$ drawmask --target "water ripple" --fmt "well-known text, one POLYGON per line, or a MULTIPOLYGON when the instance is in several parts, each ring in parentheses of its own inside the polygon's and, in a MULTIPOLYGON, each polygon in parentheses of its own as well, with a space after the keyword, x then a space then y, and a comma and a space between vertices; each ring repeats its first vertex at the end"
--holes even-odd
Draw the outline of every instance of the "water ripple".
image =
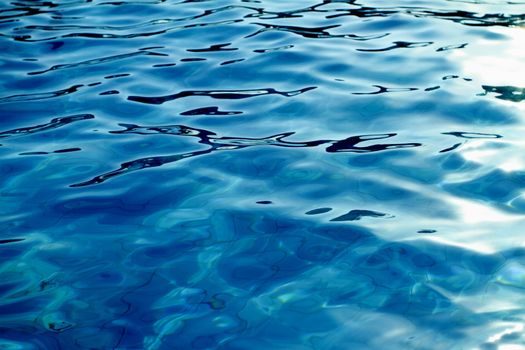
POLYGON ((90 114, 79 114, 77 115, 72 115, 64 117, 53 118, 50 122, 34 126, 18 128, 6 131, 0 132, 0 138, 8 138, 15 137, 42 132, 61 127, 69 124, 75 122, 94 118, 94 115, 90 114))
POLYGON ((316 0, 305 2, 266 0, 16 0, 0 3, 0 143, 0 349, 325 349, 519 349, 524 344, 525 312, 521 298, 525 285, 525 251, 522 246, 525 209, 525 161, 523 136, 525 3, 520 0, 376 1, 316 0))
POLYGON ((102 63, 106 63, 111 62, 142 55, 163 56, 167 56, 169 55, 159 53, 144 51, 138 51, 130 53, 115 55, 101 58, 93 59, 75 63, 55 65, 45 70, 26 73, 29 75, 36 75, 43 74, 47 72, 79 67, 96 65, 102 63))
POLYGON ((71 185, 71 187, 79 187, 102 183, 111 178, 142 169, 157 167, 185 159, 208 154, 219 151, 228 151, 256 146, 274 146, 292 148, 316 147, 325 144, 331 144, 325 150, 330 153, 348 152, 357 153, 368 153, 403 148, 420 147, 421 143, 396 143, 361 146, 359 144, 367 141, 391 138, 398 134, 393 133, 387 134, 354 136, 341 140, 317 140, 301 142, 286 141, 285 138, 294 135, 294 132, 283 133, 260 138, 219 137, 212 131, 197 129, 181 125, 155 126, 142 126, 130 124, 120 124, 127 129, 119 131, 112 131, 113 134, 128 134, 151 135, 159 134, 196 137, 201 144, 210 145, 209 149, 165 156, 155 156, 138 159, 122 163, 119 169, 97 176, 88 181, 71 185))
POLYGON ((204 96, 216 99, 242 99, 266 95, 270 95, 274 94, 289 97, 295 96, 317 88, 315 87, 307 87, 298 90, 286 91, 279 91, 272 88, 248 90, 220 90, 198 91, 184 91, 170 95, 153 97, 141 96, 129 96, 127 100, 148 104, 163 104, 163 103, 178 99, 193 96, 204 96))
POLYGON ((289 32, 303 37, 312 39, 313 38, 321 39, 326 38, 340 38, 351 39, 360 41, 364 41, 382 38, 388 35, 388 33, 376 35, 362 36, 354 34, 332 34, 326 30, 340 27, 340 25, 334 25, 319 27, 303 27, 291 26, 277 25, 262 23, 253 23, 255 24, 264 27, 264 28, 249 35, 245 38, 250 38, 269 31, 274 31, 289 32))
POLYGON ((60 39, 73 38, 107 39, 130 39, 144 37, 151 37, 160 35, 175 31, 188 29, 231 24, 242 22, 240 18, 239 20, 228 20, 215 22, 196 24, 191 24, 180 26, 173 26, 166 29, 156 31, 132 33, 128 34, 103 33, 89 32, 75 32, 57 36, 34 39, 31 35, 26 35, 20 34, 11 36, 14 41, 29 42, 43 42, 60 39))
POLYGON ((493 86, 483 85, 482 87, 485 91, 485 95, 489 93, 495 93, 497 94, 496 98, 509 101, 516 102, 520 102, 525 100, 525 88, 518 87, 512 86, 493 86))
POLYGON ((0 97, 0 103, 19 102, 36 100, 47 99, 61 96, 70 94, 75 92, 81 87, 85 85, 79 83, 78 85, 74 85, 68 88, 63 89, 55 91, 39 93, 14 95, 5 97, 0 97))

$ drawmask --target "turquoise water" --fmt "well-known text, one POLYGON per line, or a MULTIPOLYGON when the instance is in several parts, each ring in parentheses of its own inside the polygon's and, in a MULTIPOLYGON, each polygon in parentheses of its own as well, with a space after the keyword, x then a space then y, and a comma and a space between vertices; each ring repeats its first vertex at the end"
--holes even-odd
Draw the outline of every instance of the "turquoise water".
POLYGON ((0 3, 0 349, 353 349, 525 349, 525 151, 525 3, 520 1, 373 0, 339 1, 216 0, 154 1, 73 0, 60 2, 19 0, 0 3))

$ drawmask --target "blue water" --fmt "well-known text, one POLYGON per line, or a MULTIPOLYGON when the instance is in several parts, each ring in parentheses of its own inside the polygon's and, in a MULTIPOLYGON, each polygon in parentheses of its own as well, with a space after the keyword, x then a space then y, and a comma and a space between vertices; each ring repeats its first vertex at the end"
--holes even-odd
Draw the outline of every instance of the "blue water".
POLYGON ((71 0, 67 1, 7 0, 0 2, 0 343, 1 349, 284 349, 289 350, 404 349, 525 349, 525 141, 525 2, 494 0, 349 0, 345 1, 209 0, 71 0))

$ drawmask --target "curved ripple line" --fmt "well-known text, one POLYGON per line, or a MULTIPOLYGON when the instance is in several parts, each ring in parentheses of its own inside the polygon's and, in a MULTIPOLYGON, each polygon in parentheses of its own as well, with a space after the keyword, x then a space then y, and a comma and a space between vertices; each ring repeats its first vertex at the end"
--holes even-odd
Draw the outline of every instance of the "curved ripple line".
POLYGON ((449 45, 438 48, 436 51, 439 52, 447 51, 457 49, 461 49, 465 48, 468 44, 469 43, 464 43, 460 44, 454 45, 449 45))
POLYGON ((95 65, 101 63, 111 62, 142 55, 163 56, 169 56, 166 54, 158 53, 146 51, 137 51, 131 53, 114 55, 95 59, 92 59, 75 63, 67 64, 63 64, 55 65, 45 70, 40 71, 28 72, 27 75, 36 75, 43 74, 47 72, 72 68, 95 65))
POLYGON ((0 239, 0 244, 6 244, 20 242, 25 240, 25 238, 15 238, 13 239, 0 239))
POLYGON ((172 27, 165 29, 152 32, 145 32, 126 34, 118 35, 120 34, 106 33, 72 33, 40 39, 31 39, 31 36, 27 35, 18 35, 12 36, 10 37, 16 41, 29 42, 40 42, 66 38, 79 37, 98 39, 129 39, 141 37, 149 37, 167 33, 172 31, 181 30, 200 27, 204 27, 218 25, 224 25, 242 22, 242 19, 237 19, 235 20, 229 20, 207 23, 192 24, 172 27))
POLYGON ((80 87, 85 86, 82 84, 77 84, 65 89, 49 92, 29 94, 22 94, 9 96, 0 98, 0 103, 16 102, 36 100, 46 99, 61 96, 70 94, 76 92, 80 87))
POLYGON ((0 132, 0 138, 8 138, 12 137, 19 136, 41 132, 61 127, 74 122, 83 120, 92 119, 96 117, 91 114, 77 114, 64 117, 53 118, 50 122, 34 126, 18 128, 6 131, 0 132))
POLYGON ((450 135, 462 138, 471 139, 476 139, 485 138, 494 139, 501 138, 504 136, 497 134, 492 133, 488 133, 468 132, 455 131, 453 132, 445 132, 441 134, 446 135, 450 135))
POLYGON ((21 27, 14 28, 13 31, 28 30, 55 31, 82 30, 104 30, 123 31, 142 28, 142 27, 167 24, 181 21, 195 19, 200 16, 193 16, 191 17, 176 19, 157 19, 137 24, 132 25, 118 26, 107 26, 73 25, 29 25, 21 27))
POLYGON ((232 43, 226 43, 222 44, 218 44, 210 45, 210 46, 206 48, 196 49, 187 49, 185 50, 189 52, 202 53, 209 52, 230 51, 235 51, 239 49, 237 48, 229 48, 228 46, 232 45, 230 44, 232 43))
POLYGON ((317 87, 307 87, 302 89, 290 91, 280 91, 270 88, 247 90, 210 90, 192 91, 190 90, 164 96, 151 97, 143 96, 136 96, 132 95, 127 98, 128 100, 148 104, 160 104, 177 99, 192 96, 205 96, 216 99, 242 99, 259 96, 275 94, 289 97, 298 95, 316 88, 317 87))
POLYGON ((253 37, 255 36, 268 31, 275 31, 290 32, 294 34, 299 35, 306 38, 340 38, 351 39, 360 41, 364 41, 382 38, 389 35, 389 33, 382 34, 376 35, 365 36, 361 36, 353 34, 332 34, 327 31, 329 29, 340 27, 340 25, 334 25, 319 27, 307 27, 291 26, 279 25, 260 23, 252 23, 264 27, 264 28, 244 37, 247 38, 253 37))
POLYGON ((203 150, 164 156, 156 156, 141 158, 123 163, 118 169, 96 176, 89 180, 71 185, 69 187, 83 187, 102 183, 114 177, 147 168, 157 167, 189 158, 208 154, 219 151, 228 151, 257 146, 274 146, 292 148, 303 148, 314 147, 325 144, 331 144, 325 150, 330 153, 344 152, 361 153, 369 153, 400 148, 419 147, 421 143, 378 144, 367 146, 358 146, 362 142, 390 138, 397 135, 396 133, 353 136, 342 140, 318 140, 299 142, 285 140, 285 138, 295 134, 294 132, 283 133, 260 138, 224 137, 217 137, 215 132, 181 125, 155 126, 141 126, 133 124, 119 124, 127 129, 109 132, 115 134, 128 134, 151 135, 158 134, 195 137, 199 139, 198 143, 210 146, 210 148, 203 150))
POLYGON ((162 25, 184 21, 197 19, 219 12, 228 10, 234 8, 246 8, 250 9, 252 8, 241 6, 227 6, 211 10, 205 10, 202 14, 180 18, 170 18, 156 19, 141 23, 131 25, 117 26, 76 25, 30 25, 14 28, 13 31, 26 30, 58 31, 67 30, 104 30, 123 31, 142 28, 143 27, 158 25, 162 25))
POLYGON ((440 11, 435 11, 423 9, 408 9, 405 13, 413 15, 417 17, 431 17, 448 20, 469 26, 518 26, 525 23, 525 14, 513 15, 508 15, 496 13, 491 15, 491 13, 482 15, 478 13, 465 11, 448 11, 444 10, 440 11))
POLYGON ((380 212, 368 210, 352 210, 342 215, 332 219, 329 221, 358 221, 362 219, 364 217, 381 218, 393 218, 393 216, 380 212))
POLYGON ((327 20, 345 16, 352 16, 361 18, 372 17, 386 17, 398 14, 404 14, 416 17, 421 17, 434 18, 452 21, 463 25, 472 26, 519 26, 525 23, 525 14, 512 15, 508 15, 497 13, 480 14, 475 12, 463 11, 432 10, 427 8, 419 7, 382 8, 381 8, 363 7, 356 9, 335 9, 336 14, 326 16, 327 20))
MULTIPOLYGON (((498 139, 503 137, 502 135, 490 133, 467 132, 457 131, 451 132, 444 132, 440 134, 454 136, 460 138, 467 139, 498 139)), ((439 153, 444 153, 453 151, 457 149, 464 144, 469 141, 464 141, 454 144, 453 146, 440 150, 439 153)))
POLYGON ((241 114, 244 112, 238 111, 223 111, 219 110, 219 107, 215 106, 212 106, 208 107, 203 107, 181 112, 180 115, 188 116, 201 115, 236 115, 241 114))
POLYGON ((404 88, 390 88, 379 85, 371 85, 378 88, 378 91, 368 92, 355 92, 351 94, 358 95, 373 95, 385 93, 394 92, 400 92, 415 91, 420 89, 418 88, 410 88, 412 87, 404 88))
POLYGON ((10 9, 0 10, 0 20, 15 18, 25 16, 30 16, 47 13, 51 12, 49 11, 44 11, 37 8, 25 7, 23 8, 16 8, 10 9), (14 14, 10 14, 8 13, 13 13, 14 11, 14 14), (6 14, 8 15, 3 15, 6 14))
POLYGON ((392 45, 385 48, 375 49, 356 49, 357 51, 368 52, 383 52, 392 50, 400 48, 413 48, 430 46, 434 43, 430 41, 428 42, 414 42, 398 41, 394 41, 392 45))
POLYGON ((452 151, 457 149, 462 145, 464 144, 462 143, 455 143, 457 144, 452 145, 454 146, 448 147, 439 151, 439 153, 444 153, 452 151))
POLYGON ((387 134, 377 134, 369 135, 353 136, 343 140, 337 141, 327 148, 326 151, 330 153, 345 152, 365 153, 382 151, 392 149, 401 148, 405 148, 418 147, 422 145, 421 143, 408 143, 386 144, 377 144, 369 146, 363 146, 359 147, 358 144, 365 141, 374 140, 385 139, 393 137, 397 135, 396 133, 389 133, 387 134))

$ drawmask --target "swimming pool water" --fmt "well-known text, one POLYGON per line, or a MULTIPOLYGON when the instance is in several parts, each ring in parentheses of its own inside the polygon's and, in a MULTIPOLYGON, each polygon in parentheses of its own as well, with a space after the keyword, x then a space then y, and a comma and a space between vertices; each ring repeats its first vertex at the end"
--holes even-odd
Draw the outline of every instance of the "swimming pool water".
POLYGON ((296 1, 258 0, 42 1, 18 0, 0 2, 0 349, 313 349, 317 350, 376 349, 525 349, 525 144, 523 137, 525 130, 525 2, 493 0, 332 0, 296 1))

